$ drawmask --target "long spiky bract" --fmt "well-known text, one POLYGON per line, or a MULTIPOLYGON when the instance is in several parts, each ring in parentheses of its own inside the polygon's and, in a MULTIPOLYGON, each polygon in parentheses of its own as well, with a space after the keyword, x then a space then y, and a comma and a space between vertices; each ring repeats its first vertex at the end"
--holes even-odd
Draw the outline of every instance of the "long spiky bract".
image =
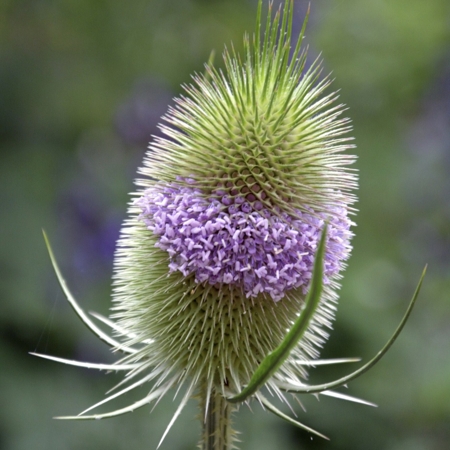
POLYGON ((101 339, 124 356, 115 364, 83 363, 36 354, 54 361, 102 370, 127 372, 124 378, 101 401, 71 419, 88 419, 113 417, 159 401, 173 387, 181 401, 163 439, 191 396, 199 400, 204 429, 199 447, 204 450, 229 450, 237 444, 230 420, 236 404, 256 399, 265 409, 312 433, 325 437, 279 410, 261 392, 261 387, 285 402, 284 392, 316 393, 367 404, 371 403, 331 390, 360 375, 379 360, 401 331, 417 297, 422 278, 407 313, 390 341, 374 359, 347 377, 317 386, 306 384, 307 368, 316 365, 356 361, 352 359, 316 360, 335 316, 338 282, 349 255, 356 174, 348 167, 356 158, 345 152, 351 148, 349 119, 342 117, 344 106, 336 103, 337 94, 326 92, 331 81, 322 75, 318 59, 306 70, 306 50, 301 46, 306 26, 306 19, 296 43, 292 45, 293 2, 289 0, 274 14, 270 3, 264 30, 262 26, 262 0, 259 4, 254 38, 245 37, 242 56, 232 48, 224 51, 224 70, 213 67, 213 54, 203 74, 197 74, 163 119, 161 129, 165 137, 155 137, 146 156, 136 192, 118 242, 114 264, 113 312, 110 320, 93 312, 92 317, 113 330, 111 338, 76 302, 62 276, 49 243, 45 237, 52 264, 65 295, 80 319, 101 339), (85 413, 149 382, 151 387, 145 398, 110 413, 85 413))

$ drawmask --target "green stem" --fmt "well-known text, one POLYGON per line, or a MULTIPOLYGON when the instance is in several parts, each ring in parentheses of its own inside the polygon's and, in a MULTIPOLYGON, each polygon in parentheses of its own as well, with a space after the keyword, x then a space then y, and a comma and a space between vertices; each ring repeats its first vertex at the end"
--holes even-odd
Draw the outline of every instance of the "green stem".
POLYGON ((209 398, 204 400, 202 408, 203 433, 200 450, 230 450, 237 447, 233 447, 234 433, 231 427, 231 414, 234 409, 234 405, 230 404, 221 394, 213 390, 209 398))

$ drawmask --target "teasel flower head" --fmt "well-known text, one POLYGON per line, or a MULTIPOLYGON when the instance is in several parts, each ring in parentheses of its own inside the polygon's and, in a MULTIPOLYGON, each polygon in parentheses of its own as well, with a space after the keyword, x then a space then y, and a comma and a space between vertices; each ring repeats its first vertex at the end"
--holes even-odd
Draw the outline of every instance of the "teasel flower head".
POLYGON ((305 384, 308 365, 326 363, 317 359, 334 317, 339 279, 349 256, 356 175, 350 167, 356 158, 346 152, 352 147, 349 120, 343 116, 344 106, 338 103, 336 93, 329 93, 330 77, 322 77, 319 61, 306 68, 306 50, 301 46, 306 20, 297 42, 291 46, 293 2, 289 1, 273 15, 270 6, 264 30, 261 25, 262 5, 259 1, 256 35, 244 39, 244 56, 225 50, 223 71, 208 63, 204 74, 197 74, 162 120, 162 137, 155 137, 147 153, 115 254, 112 319, 95 316, 114 330, 115 337, 108 337, 79 307, 65 285, 51 251, 52 260, 64 290, 79 316, 96 334, 125 356, 115 365, 86 364, 93 368, 128 371, 120 389, 95 407, 145 383, 153 383, 150 393, 143 400, 111 413, 88 415, 83 412, 78 418, 103 418, 121 414, 158 400, 172 388, 184 393, 168 430, 190 397, 201 399, 204 430, 201 446, 205 449, 226 449, 234 446, 229 416, 235 404, 255 398, 272 412, 309 431, 315 432, 276 409, 261 392, 261 386, 284 401, 284 391, 325 394, 356 400, 346 395, 330 392, 330 387, 342 385, 351 377, 318 387, 305 384))

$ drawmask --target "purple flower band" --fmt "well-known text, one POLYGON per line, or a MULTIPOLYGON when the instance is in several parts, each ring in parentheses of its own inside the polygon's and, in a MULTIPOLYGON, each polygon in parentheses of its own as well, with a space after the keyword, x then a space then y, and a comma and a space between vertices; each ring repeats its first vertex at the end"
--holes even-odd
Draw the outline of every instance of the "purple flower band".
POLYGON ((140 218, 149 230, 159 237, 156 246, 168 252, 170 259, 169 268, 171 272, 179 271, 185 276, 195 274, 196 283, 208 283, 212 285, 228 285, 242 290, 246 297, 255 297, 261 293, 268 293, 274 301, 279 301, 288 290, 299 288, 306 294, 313 268, 315 253, 325 220, 329 221, 324 270, 326 284, 339 273, 350 253, 351 223, 345 207, 334 207, 329 214, 298 212, 295 218, 285 213, 275 215, 258 202, 248 202, 244 198, 224 196, 221 200, 213 199, 209 201, 202 197, 198 189, 171 184, 163 188, 148 188, 136 203, 142 210, 140 218))

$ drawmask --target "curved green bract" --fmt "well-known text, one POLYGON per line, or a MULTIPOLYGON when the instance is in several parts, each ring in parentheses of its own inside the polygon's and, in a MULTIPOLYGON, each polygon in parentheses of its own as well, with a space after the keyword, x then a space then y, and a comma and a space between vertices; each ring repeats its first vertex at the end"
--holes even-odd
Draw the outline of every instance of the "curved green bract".
POLYGON ((420 279, 413 296, 403 317, 399 325, 389 340, 382 349, 378 352, 376 356, 363 366, 361 368, 346 376, 337 380, 331 382, 318 385, 312 385, 291 389, 287 389, 284 391, 301 394, 304 393, 310 394, 317 393, 344 385, 358 377, 367 371, 372 367, 380 360, 393 344, 401 332, 411 313, 420 291, 427 268, 427 266, 425 266, 420 279))
POLYGON ((66 296, 69 303, 75 312, 85 325, 104 342, 113 347, 125 353, 136 353, 137 350, 122 344, 109 336, 96 326, 79 305, 69 289, 58 265, 48 238, 44 230, 42 230, 48 253, 54 270, 61 288, 66 296))
POLYGON ((325 224, 316 254, 312 278, 307 296, 306 296, 304 308, 300 315, 280 345, 273 351, 266 356, 260 365, 256 370, 249 383, 240 393, 234 396, 227 398, 228 402, 235 403, 242 402, 257 392, 278 369, 284 362, 292 350, 303 336, 319 305, 323 286, 323 262, 325 251, 325 245, 327 229, 327 225, 325 224))
POLYGON ((308 432, 316 435, 326 440, 330 439, 326 436, 296 420, 288 416, 279 410, 264 397, 260 394, 257 395, 259 399, 266 409, 274 414, 279 417, 285 420, 289 423, 308 432))

